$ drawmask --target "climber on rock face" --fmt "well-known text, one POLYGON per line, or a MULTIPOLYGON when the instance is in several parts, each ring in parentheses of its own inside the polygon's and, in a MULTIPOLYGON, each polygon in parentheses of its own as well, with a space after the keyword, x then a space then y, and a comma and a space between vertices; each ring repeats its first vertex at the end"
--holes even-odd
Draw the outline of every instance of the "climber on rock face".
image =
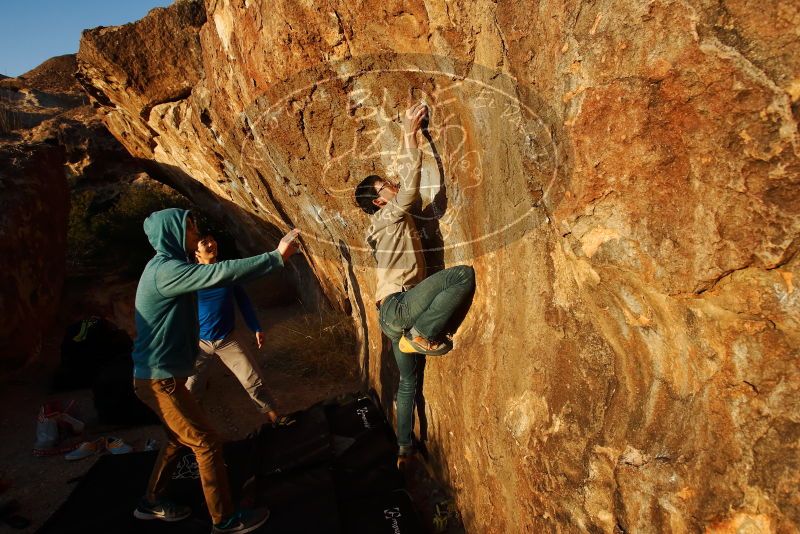
POLYGON ((457 266, 442 270, 426 278, 423 250, 411 211, 414 201, 418 198, 421 178, 422 154, 418 146, 417 137, 428 114, 427 106, 419 102, 404 112, 402 130, 403 140, 399 157, 400 184, 396 184, 375 175, 367 176, 355 189, 356 202, 363 211, 370 215, 370 225, 367 231, 367 241, 372 248, 377 264, 377 282, 375 298, 382 330, 391 340, 400 375, 397 397, 398 442, 401 457, 413 454, 411 435, 412 415, 417 382, 417 366, 421 355, 444 355, 453 347, 443 332, 451 317, 460 308, 474 288, 474 270, 469 266, 457 266))
POLYGON ((190 211, 172 208, 152 213, 144 222, 144 230, 157 254, 146 265, 138 284, 135 302, 136 337, 132 356, 134 364, 134 391, 139 398, 158 415, 165 428, 167 439, 156 460, 145 494, 134 511, 135 518, 149 520, 178 521, 190 516, 191 510, 186 506, 177 504, 166 499, 168 485, 181 457, 183 446, 189 447, 195 454, 207 506, 213 522, 213 533, 249 532, 264 523, 269 517, 269 509, 237 510, 234 505, 223 455, 222 442, 197 401, 186 388, 186 381, 193 373, 198 344, 198 321, 195 291, 243 282, 263 276, 281 267, 296 250, 299 230, 293 230, 282 239, 275 251, 252 257, 204 265, 190 262, 187 255, 194 253, 199 241, 199 232, 190 211))

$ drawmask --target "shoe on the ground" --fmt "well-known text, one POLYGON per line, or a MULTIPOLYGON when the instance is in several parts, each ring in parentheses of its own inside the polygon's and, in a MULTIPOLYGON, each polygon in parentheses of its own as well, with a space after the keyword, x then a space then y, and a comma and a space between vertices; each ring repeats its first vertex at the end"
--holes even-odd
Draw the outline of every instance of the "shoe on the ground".
POLYGON ((178 504, 167 500, 161 500, 155 503, 151 503, 144 498, 142 498, 133 513, 135 518, 145 520, 160 520, 168 522, 173 522, 185 519, 191 515, 191 508, 187 506, 178 504))
POLYGON ((224 534, 231 533, 242 534, 251 532, 264 524, 268 520, 270 513, 268 507, 262 507, 251 510, 241 510, 225 521, 214 526, 211 534, 224 534))
POLYGON ((133 448, 129 444, 125 443, 122 439, 113 437, 106 437, 105 440, 105 447, 110 453, 115 454, 124 454, 132 452, 133 448))
POLYGON ((86 441, 80 444, 77 448, 65 455, 65 460, 72 461, 83 459, 97 454, 105 449, 105 442, 104 437, 93 441, 86 441))

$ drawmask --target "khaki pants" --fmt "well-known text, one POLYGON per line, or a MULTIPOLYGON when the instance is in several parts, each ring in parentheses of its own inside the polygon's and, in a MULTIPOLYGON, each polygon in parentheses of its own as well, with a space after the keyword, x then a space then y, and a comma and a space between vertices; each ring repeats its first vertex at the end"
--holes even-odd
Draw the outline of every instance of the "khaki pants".
POLYGON ((161 448, 147 487, 146 498, 152 502, 162 498, 180 457, 182 445, 191 448, 197 460, 201 482, 209 512, 215 524, 229 518, 234 512, 226 467, 224 461, 221 441, 216 432, 207 421, 206 416, 196 400, 185 387, 186 378, 168 378, 158 380, 134 379, 134 389, 137 396, 158 415, 165 427, 167 438, 165 445, 161 448))
POLYGON ((241 338, 239 332, 235 329, 223 339, 214 341, 200 340, 200 351, 195 362, 195 373, 186 382, 187 389, 194 394, 199 394, 204 390, 209 366, 215 356, 235 375, 257 407, 259 411, 265 414, 272 410, 274 402, 263 382, 262 374, 257 363, 247 348, 246 341, 241 338))

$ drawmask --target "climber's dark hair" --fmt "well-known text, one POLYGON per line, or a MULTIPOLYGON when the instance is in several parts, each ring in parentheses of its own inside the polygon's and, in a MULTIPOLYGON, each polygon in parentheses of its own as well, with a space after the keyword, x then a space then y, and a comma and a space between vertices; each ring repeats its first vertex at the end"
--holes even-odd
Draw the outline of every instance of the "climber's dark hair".
POLYGON ((355 191, 355 199, 360 208, 366 213, 371 215, 380 209, 372 202, 380 196, 376 191, 375 185, 383 181, 383 179, 376 175, 369 175, 360 182, 355 191))

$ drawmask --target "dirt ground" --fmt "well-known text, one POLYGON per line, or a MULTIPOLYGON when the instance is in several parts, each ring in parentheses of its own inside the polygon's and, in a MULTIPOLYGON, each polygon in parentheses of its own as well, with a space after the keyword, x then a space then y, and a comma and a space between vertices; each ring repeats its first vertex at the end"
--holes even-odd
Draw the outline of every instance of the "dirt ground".
MULTIPOLYGON (((63 456, 37 457, 32 456, 38 408, 46 400, 75 401, 80 418, 86 422, 85 440, 110 435, 121 438, 140 451, 149 438, 164 440, 161 426, 111 427, 98 424, 91 391, 86 389, 57 393, 51 392, 52 378, 58 363, 60 345, 65 325, 92 313, 101 314, 132 333, 132 296, 135 291, 135 281, 107 280, 101 293, 90 289, 98 284, 94 281, 72 281, 66 289, 58 324, 44 338, 40 357, 22 370, 0 378, 0 505, 14 501, 19 505, 16 513, 32 522, 26 529, 14 529, 0 522, 0 532, 34 533, 69 495, 78 479, 90 469, 98 457, 69 462, 63 456)), ((341 317, 305 308, 300 304, 279 308, 260 308, 255 301, 256 310, 266 335, 266 345, 258 351, 253 336, 251 347, 264 371, 267 384, 281 413, 288 413, 305 408, 321 400, 363 389, 355 371, 355 342, 348 326, 341 317), (323 349, 330 346, 340 347, 339 352, 323 349)), ((218 363, 211 366, 207 390, 202 401, 213 423, 227 440, 243 438, 263 423, 262 418, 239 383, 224 366, 218 363)), ((424 465, 416 462, 405 469, 409 490, 419 507, 424 522, 432 528, 435 503, 446 499, 446 493, 428 476, 424 465)), ((462 532, 460 525, 451 523, 448 533, 462 532)))

